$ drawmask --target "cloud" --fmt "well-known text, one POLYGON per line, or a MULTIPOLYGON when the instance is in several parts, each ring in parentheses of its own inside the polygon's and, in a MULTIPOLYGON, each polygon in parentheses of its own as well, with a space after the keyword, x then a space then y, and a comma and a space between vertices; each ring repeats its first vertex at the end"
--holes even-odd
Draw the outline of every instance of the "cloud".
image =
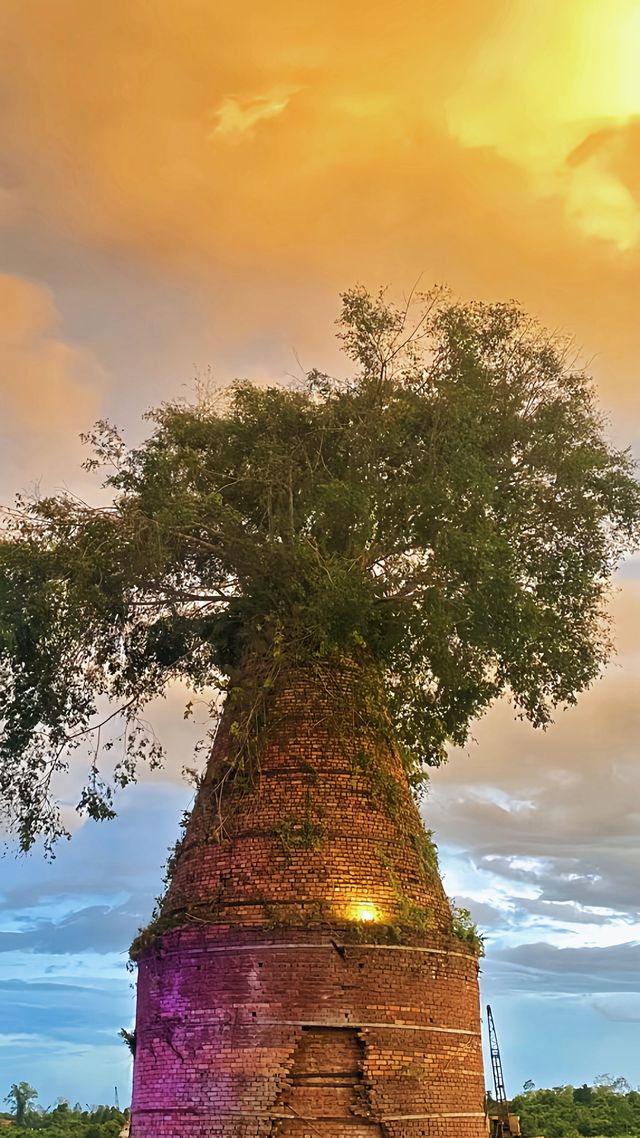
POLYGON ((640 993, 626 993, 621 996, 611 996, 593 1001, 594 1010, 607 1019, 617 1023, 626 1022, 636 1023, 640 1021, 640 993))
MULTIPOLYGON (((0 1047, 12 1051, 26 1051, 30 1053, 39 1048, 45 1048, 51 1046, 52 1041, 50 1037, 33 1033, 0 1033, 0 1047)), ((74 1057, 86 1053, 89 1047, 80 1045, 66 1044, 56 1041, 55 1046, 60 1053, 69 1057, 74 1057)))
POLYGON ((121 1101, 126 1104, 131 1080, 131 1057, 117 1035, 120 1027, 131 1023, 133 1007, 132 993, 121 983, 113 983, 101 990, 65 984, 44 986, 34 983, 14 987, 3 985, 0 1007, 0 1045, 5 1085, 27 1078, 38 1090, 41 1103, 53 1102, 62 1094, 71 1100, 113 1102, 113 1085, 119 1084, 121 1101))
POLYGON ((585 991, 599 991, 601 983, 609 987, 617 984, 621 987, 633 986, 640 991, 640 943, 631 942, 605 947, 590 947, 562 948, 542 942, 519 945, 510 949, 494 952, 495 961, 512 964, 535 973, 544 973, 551 983, 557 985, 561 991, 569 990, 565 986, 570 979, 580 984, 585 991))
POLYGON ((144 787, 130 786, 118 798, 119 814, 115 821, 107 823, 89 822, 76 834, 71 842, 58 844, 55 862, 47 862, 37 853, 16 860, 8 856, 0 860, 0 911, 6 916, 12 912, 22 912, 36 918, 40 915, 51 916, 51 907, 56 905, 57 915, 72 912, 93 903, 108 905, 123 904, 123 897, 145 898, 150 910, 161 878, 160 868, 166 859, 167 847, 177 839, 181 814, 194 793, 184 784, 167 784, 158 775, 144 787), (109 868, 108 876, 103 872, 106 864, 109 868))
MULTIPOLYGON (((586 125, 631 108, 621 93, 613 104, 601 79, 601 27, 613 23, 576 0, 568 0, 561 13, 549 2, 538 4, 534 21, 527 5, 486 0, 481 7, 465 0, 450 14, 440 5, 411 3, 396 20, 383 5, 339 4, 295 10, 286 2, 223 11, 187 0, 179 13, 165 0, 150 10, 117 1, 106 10, 88 12, 78 0, 69 0, 56 12, 55 36, 50 13, 36 5, 16 6, 5 16, 6 72, 12 96, 6 128, 9 167, 27 202, 72 231, 164 256, 209 260, 214 250, 236 260, 267 256, 276 262, 347 261, 356 250, 368 266, 388 262, 393 246, 407 265, 407 242, 430 238, 424 257, 445 233, 449 241, 486 220, 493 232, 518 236, 517 217, 528 207, 535 230, 538 213, 554 221, 544 200, 531 212, 528 185, 541 197, 531 162, 522 162, 535 139, 566 153, 566 121, 579 123, 569 138, 578 143, 586 125), (575 63, 590 79, 556 97, 566 75, 566 44, 579 51, 575 63), (248 145, 224 149, 209 144, 214 140, 241 139, 248 145)), ((562 239, 564 210, 560 200, 553 237, 562 239)), ((607 79, 619 74, 621 60, 613 53, 607 79)), ((622 41, 626 21, 613 21, 622 41)), ((533 232, 518 233, 535 249, 533 232)))
POLYGON ((276 91, 263 95, 243 97, 225 96, 211 114, 217 121, 210 135, 211 140, 217 136, 229 137, 236 141, 242 137, 253 137, 253 129, 258 123, 270 120, 282 114, 286 109, 294 92, 285 90, 280 92, 276 91))
POLYGON ((145 923, 148 914, 143 906, 132 906, 129 902, 119 906, 93 905, 69 912, 61 920, 42 919, 34 921, 27 920, 25 929, 18 931, 0 931, 0 952, 21 951, 52 955, 95 952, 99 954, 125 951, 139 927, 145 923))
POLYGON ((560 10, 547 3, 536 5, 535 15, 525 0, 514 0, 494 36, 481 43, 467 84, 449 100, 448 113, 453 132, 468 145, 491 146, 524 169, 541 194, 556 194, 563 201, 567 218, 588 236, 605 240, 624 250, 635 247, 640 237, 640 202, 626 178, 618 164, 599 161, 602 146, 619 151, 618 124, 640 113, 640 98, 635 77, 640 21, 634 0, 619 0, 613 11, 605 11, 598 0, 564 4, 560 10))
MULTIPOLYGON (((561 927, 573 929, 577 925, 602 925, 611 926, 614 921, 630 925, 635 924, 635 915, 622 908, 616 909, 596 904, 580 903, 573 899, 577 891, 568 887, 566 891, 572 894, 570 899, 565 898, 558 900, 541 900, 528 898, 520 900, 520 911, 521 917, 533 918, 535 923, 539 917, 545 918, 550 927, 561 927)), ((567 883, 576 879, 570 875, 564 875, 569 879, 567 883)))
POLYGON ((630 118, 622 123, 616 123, 599 129, 587 135, 568 157, 567 162, 569 166, 578 167, 586 163, 595 162, 619 179, 628 191, 633 200, 640 203, 640 115, 630 118))
POLYGON ((99 370, 89 353, 67 342, 57 334, 59 315, 49 290, 33 282, 6 274, 0 274, 0 394, 4 408, 4 425, 12 421, 15 428, 30 430, 38 434, 58 431, 70 421, 85 421, 96 412, 99 405, 96 386, 99 381, 99 370))
POLYGON ((463 894, 457 894, 451 899, 457 907, 472 910, 473 920, 484 930, 496 928, 502 928, 509 919, 508 912, 503 908, 499 908, 472 897, 468 897, 463 894))
POLYGON ((27 981, 13 979, 11 980, 0 980, 0 991, 17 992, 41 992, 52 991, 58 993, 65 991, 76 992, 84 989, 79 989, 77 985, 64 984, 40 981, 27 981))
POLYGON ((16 275, 0 274, 0 439, 3 451, 3 467, 0 477, 0 488, 8 494, 24 485, 23 478, 30 487, 38 480, 45 464, 49 476, 68 471, 71 463, 78 465, 82 457, 78 435, 99 415, 104 375, 91 351, 64 338, 60 331, 60 316, 50 290, 43 285, 16 275))
POLYGON ((519 903, 523 911, 567 922, 594 923, 610 923, 616 917, 632 922, 640 917, 640 903, 637 893, 638 852, 635 847, 626 855, 617 851, 612 852, 594 842, 593 849, 585 849, 582 857, 569 856, 565 853, 560 856, 551 856, 536 865, 522 867, 520 858, 513 855, 482 854, 476 860, 478 869, 508 882, 512 888, 522 884, 532 887, 537 896, 521 896, 519 903))
POLYGON ((49 984, 45 989, 40 983, 3 986, 3 997, 0 1012, 0 1034, 46 1035, 52 1038, 76 1043, 83 1040, 87 1043, 100 1042, 106 1032, 113 1030, 112 1040, 116 1039, 119 1016, 128 1021, 131 1013, 131 995, 123 985, 113 983, 100 987, 49 984))
POLYGON ((607 126, 588 134, 568 156, 567 167, 571 171, 572 181, 569 208, 586 232, 601 235, 613 241, 623 250, 632 248, 640 240, 640 162, 638 156, 638 146, 640 142, 640 117, 634 116, 624 123, 607 126))
MULTIPOLYGON (((391 280, 402 290, 424 272, 426 281, 443 279, 465 295, 516 296, 551 323, 571 329, 590 354, 598 353, 615 412, 635 388, 638 342, 631 301, 640 286, 640 259, 631 247, 624 257, 582 222, 615 215, 609 197, 582 198, 575 187, 601 174, 630 192, 620 167, 600 156, 593 177, 587 162, 568 161, 587 137, 633 117, 634 17, 626 0, 619 0, 614 16, 592 0, 567 0, 560 10, 548 0, 536 5, 535 20, 528 4, 463 0, 454 7, 414 1, 397 18, 382 3, 291 7, 287 0, 225 9, 193 0, 132 6, 121 0, 99 8, 67 0, 55 10, 31 2, 6 8, 3 71, 10 96, 1 115, 7 183, 22 205, 14 227, 34 261, 46 259, 46 280, 72 248, 74 259, 95 254, 84 274, 91 303, 76 294, 74 302, 117 363, 113 406, 127 408, 138 385, 163 397, 169 384, 188 380, 193 359, 211 360, 227 374, 259 368, 286 377, 297 351, 308 366, 341 367, 330 335, 338 290, 360 279, 372 285, 391 280), (154 331, 145 326, 148 299, 161 276, 186 294, 154 331), (120 282, 94 276, 106 262, 121 269, 120 282), (168 350, 176 360, 171 377, 161 356, 168 350), (152 385, 150 358, 164 386, 152 385), (121 285, 127 269, 136 288, 121 285)), ((640 413, 626 403, 624 425, 640 413)))

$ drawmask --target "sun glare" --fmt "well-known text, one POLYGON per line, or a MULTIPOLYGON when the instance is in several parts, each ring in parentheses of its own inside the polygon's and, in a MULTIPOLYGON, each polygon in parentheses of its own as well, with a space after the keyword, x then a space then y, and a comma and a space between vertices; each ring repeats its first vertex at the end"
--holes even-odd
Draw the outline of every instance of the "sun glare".
POLYGON ((626 183, 624 168, 625 129, 640 113, 640 7, 637 0, 620 0, 604 5, 601 0, 569 0, 559 8, 548 4, 533 7, 524 0, 514 0, 499 30, 481 46, 465 87, 448 101, 447 113, 450 130, 466 147, 488 147, 527 171, 531 188, 542 197, 561 197, 567 217, 587 236, 605 239, 624 251, 640 241, 640 213, 634 194, 626 183), (572 160, 587 143, 590 152, 578 160, 572 160))
POLYGON ((596 8, 597 18, 593 20, 590 39, 591 57, 590 77, 595 96, 596 104, 593 109, 601 113, 623 117, 635 115, 640 112, 640 69, 637 64, 640 50, 640 10, 636 0, 619 0, 618 4, 596 8))

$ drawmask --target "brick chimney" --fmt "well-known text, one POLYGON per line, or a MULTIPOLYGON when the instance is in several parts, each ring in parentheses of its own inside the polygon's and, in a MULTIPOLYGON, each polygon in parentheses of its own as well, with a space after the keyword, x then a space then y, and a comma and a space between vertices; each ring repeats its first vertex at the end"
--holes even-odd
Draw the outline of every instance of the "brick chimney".
POLYGON ((139 971, 131 1138, 378 1138, 485 1138, 477 960, 470 945, 456 937, 430 839, 411 796, 402 764, 380 718, 363 713, 362 689, 356 668, 301 668, 269 693, 268 731, 259 746, 251 778, 235 775, 226 762, 234 712, 226 710, 158 918, 134 945, 139 971))

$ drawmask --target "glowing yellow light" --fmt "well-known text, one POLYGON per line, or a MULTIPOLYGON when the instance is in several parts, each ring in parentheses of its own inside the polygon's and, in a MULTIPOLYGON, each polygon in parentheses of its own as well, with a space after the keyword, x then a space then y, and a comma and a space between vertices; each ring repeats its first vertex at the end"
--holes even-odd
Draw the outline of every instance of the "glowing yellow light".
POLYGON ((527 171, 531 189, 544 197, 555 196, 563 203, 569 220, 587 236, 608 240, 624 251, 640 243, 640 211, 631 180, 631 156, 634 144, 633 123, 640 112, 640 70, 637 63, 640 46, 640 7, 637 0, 618 0, 612 5, 598 0, 564 0, 563 5, 531 4, 524 0, 511 0, 493 34, 479 45, 471 71, 446 102, 446 113, 450 132, 467 147, 488 147, 527 171))
POLYGON ((372 922, 379 919, 379 914, 377 908, 373 905, 369 903, 358 903, 351 906, 351 914, 353 919, 363 922, 372 922))

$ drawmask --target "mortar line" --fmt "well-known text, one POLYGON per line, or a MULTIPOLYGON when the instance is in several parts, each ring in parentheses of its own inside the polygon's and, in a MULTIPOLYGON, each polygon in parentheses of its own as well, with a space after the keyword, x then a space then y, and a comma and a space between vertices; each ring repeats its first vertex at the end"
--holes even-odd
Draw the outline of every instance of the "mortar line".
MULTIPOLYGON (((275 950, 290 949, 307 950, 324 949, 335 951, 331 943, 275 943, 207 946, 206 950, 199 950, 207 953, 230 952, 261 952, 275 950)), ((413 952, 431 955, 454 956, 477 964, 476 958, 469 954, 453 950, 430 948, 425 948, 418 946, 389 945, 342 942, 341 946, 347 950, 371 950, 397 952, 413 952)), ((168 932, 179 931, 185 931, 193 932, 192 928, 182 926, 168 932)))

